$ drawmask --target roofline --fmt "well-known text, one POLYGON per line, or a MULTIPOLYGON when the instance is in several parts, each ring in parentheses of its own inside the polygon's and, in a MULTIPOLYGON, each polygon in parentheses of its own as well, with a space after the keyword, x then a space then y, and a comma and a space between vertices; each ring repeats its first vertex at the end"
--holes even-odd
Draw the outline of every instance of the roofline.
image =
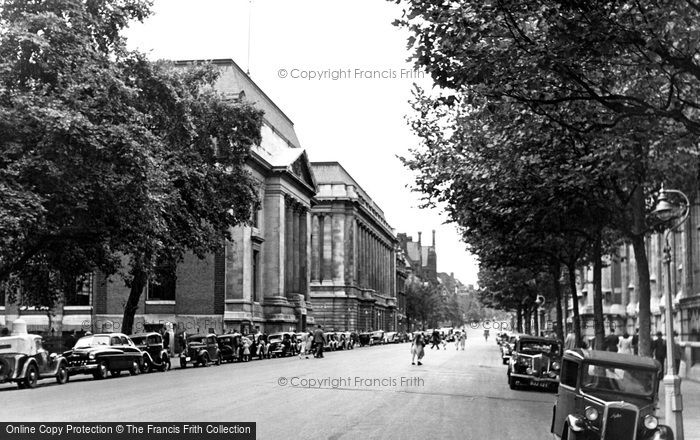
POLYGON ((217 58, 213 59, 198 59, 178 60, 172 61, 177 65, 186 65, 196 63, 208 62, 217 65, 230 65, 237 69, 240 73, 244 75, 261 95, 293 126, 295 126, 293 122, 281 109, 257 84, 232 58, 217 58))

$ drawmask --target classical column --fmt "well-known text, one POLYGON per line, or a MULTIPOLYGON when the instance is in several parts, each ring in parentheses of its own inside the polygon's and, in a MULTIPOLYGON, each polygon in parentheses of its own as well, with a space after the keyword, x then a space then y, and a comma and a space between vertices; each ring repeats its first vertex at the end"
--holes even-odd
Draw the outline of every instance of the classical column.
POLYGON ((318 282, 320 279, 320 237, 319 216, 313 213, 311 221, 312 222, 311 229, 311 282, 318 282))
POLYGON ((292 292, 295 294, 299 294, 301 281, 301 253, 300 244, 301 240, 300 229, 300 219, 301 213, 298 204, 292 212, 293 219, 292 256, 292 265, 293 269, 292 278, 292 292))
POLYGON ((293 211, 291 198, 287 197, 285 200, 286 205, 285 208, 285 281, 285 294, 290 294, 293 289, 293 278, 294 270, 292 260, 293 262, 293 211))
POLYGON ((333 215, 326 215, 323 219, 323 243, 322 256, 323 274, 322 281, 331 281, 333 276, 332 267, 332 231, 333 215))
POLYGON ((332 253, 333 281, 340 284, 344 284, 345 260, 345 214, 333 214, 333 225, 332 238, 334 246, 333 245, 332 253))
POLYGON ((265 297, 277 296, 284 296, 285 266, 285 200, 281 192, 269 190, 265 194, 264 202, 265 206, 263 211, 265 219, 265 240, 262 251, 263 261, 261 278, 263 291, 265 297))
POLYGON ((306 299, 308 291, 309 270, 308 235, 308 226, 309 222, 308 215, 306 208, 301 208, 299 215, 299 265, 299 289, 297 293, 302 294, 306 299))

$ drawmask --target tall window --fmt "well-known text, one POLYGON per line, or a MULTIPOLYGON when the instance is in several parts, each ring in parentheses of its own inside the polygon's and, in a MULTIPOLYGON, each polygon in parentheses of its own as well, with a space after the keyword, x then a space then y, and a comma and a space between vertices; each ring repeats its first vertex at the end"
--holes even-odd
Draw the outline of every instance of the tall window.
POLYGON ((252 296, 254 301, 260 301, 259 270, 259 258, 260 250, 253 250, 252 257, 252 296))
POLYGON ((73 306, 86 306, 90 305, 90 301, 93 291, 94 275, 93 273, 89 273, 78 279, 78 284, 75 292, 69 293, 66 297, 66 305, 73 306))
POLYGON ((161 260, 154 270, 154 274, 148 285, 148 294, 147 298, 150 300, 160 300, 175 301, 176 275, 176 262, 169 260, 161 260))

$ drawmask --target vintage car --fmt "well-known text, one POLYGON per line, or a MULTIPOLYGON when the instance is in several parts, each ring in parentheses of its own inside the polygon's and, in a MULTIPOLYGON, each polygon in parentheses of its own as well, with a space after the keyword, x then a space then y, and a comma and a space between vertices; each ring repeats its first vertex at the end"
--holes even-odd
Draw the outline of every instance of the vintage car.
POLYGON ((43 341, 41 336, 26 333, 26 325, 18 324, 16 320, 12 327, 16 329, 11 336, 0 337, 0 383, 14 382, 21 388, 35 388, 39 379, 55 377, 59 384, 65 384, 69 379, 67 362, 64 357, 54 353, 50 354, 42 346, 43 341))
POLYGON ((338 340, 338 345, 337 350, 348 350, 353 348, 352 339, 352 333, 347 331, 345 332, 337 332, 338 340))
POLYGON ((558 385, 562 350, 561 343, 554 339, 525 335, 516 335, 514 343, 514 347, 508 365, 507 375, 510 388, 515 390, 520 384, 543 388, 556 389, 558 385))
POLYGON ((240 360, 239 349, 242 344, 241 333, 234 333, 232 334, 225 334, 216 336, 222 362, 232 362, 240 360))
POLYGON ((104 379, 108 372, 113 376, 119 376, 124 369, 132 375, 140 374, 144 362, 143 353, 135 345, 128 336, 120 333, 104 333, 84 336, 78 340, 72 350, 64 352, 63 356, 67 359, 69 375, 84 374, 92 374, 95 379, 104 379))
POLYGON ((360 332, 358 336, 358 341, 361 347, 367 345, 371 345, 372 332, 360 332))
POLYGON ((655 414, 659 381, 658 373, 661 367, 657 361, 646 357, 603 351, 574 349, 565 351, 562 361, 561 381, 557 399, 554 405, 551 426, 551 431, 556 437, 570 440, 593 439, 630 440, 663 439, 672 440, 674 436, 670 428, 659 424, 655 414))
POLYGON ((195 366, 208 366, 212 361, 216 365, 220 365, 222 359, 217 338, 215 334, 200 334, 188 336, 186 342, 186 348, 180 355, 180 368, 186 368, 190 362, 195 366))
POLYGON ((508 335, 503 338, 503 342, 500 345, 502 360, 503 364, 506 365, 509 363, 515 343, 516 335, 508 335))
POLYGON ((398 341, 398 333, 396 332, 387 332, 384 334, 384 338, 383 343, 397 343, 398 341))
POLYGON ((339 341, 339 335, 334 332, 325 332, 324 334, 325 340, 324 351, 334 351, 338 349, 339 341))
POLYGON ((277 357, 294 356, 294 347, 292 347, 292 335, 295 333, 287 332, 277 332, 269 335, 268 338, 269 345, 268 352, 270 357, 277 357))
POLYGON ((169 355, 167 351, 164 347, 163 338, 161 334, 156 332, 141 333, 129 336, 133 343, 143 352, 143 357, 142 372, 149 372, 157 370, 164 371, 171 369, 171 363, 169 355))
POLYGON ((385 332, 382 330, 378 330, 373 332, 372 331, 369 343, 371 345, 376 345, 383 344, 384 342, 384 336, 385 332))

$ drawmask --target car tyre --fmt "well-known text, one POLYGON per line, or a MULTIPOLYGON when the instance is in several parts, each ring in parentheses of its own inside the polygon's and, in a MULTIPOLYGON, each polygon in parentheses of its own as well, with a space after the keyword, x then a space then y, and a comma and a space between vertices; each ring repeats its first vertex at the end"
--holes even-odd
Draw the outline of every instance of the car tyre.
POLYGON ((39 374, 37 368, 34 364, 30 364, 27 368, 26 375, 24 379, 19 383, 23 385, 22 389, 23 388, 34 388, 37 386, 39 374))
POLYGON ((216 367, 217 366, 221 365, 221 354, 219 353, 217 353, 217 357, 215 363, 216 367))
POLYGON ((68 371, 67 367, 65 364, 61 364, 58 369, 56 376, 56 381, 60 384, 64 384, 68 382, 70 377, 68 371))
POLYGON ((204 354, 201 358, 200 360, 200 364, 205 367, 208 367, 209 365, 209 358, 208 354, 204 354))
POLYGON ((153 371, 153 367, 154 367, 152 363, 149 359, 148 357, 143 357, 143 362, 141 368, 141 372, 144 373, 148 373, 152 371, 153 371))
POLYGON ((103 361, 98 364, 98 366, 97 371, 93 373, 93 377, 98 380, 105 379, 107 376, 108 371, 107 364, 103 361))
POLYGON ((511 390, 516 390, 517 388, 516 380, 509 374, 508 377, 508 383, 511 390))
POLYGON ((132 363, 132 366, 130 370, 129 371, 130 375, 135 376, 140 374, 141 372, 141 367, 140 367, 138 362, 134 360, 132 363))

